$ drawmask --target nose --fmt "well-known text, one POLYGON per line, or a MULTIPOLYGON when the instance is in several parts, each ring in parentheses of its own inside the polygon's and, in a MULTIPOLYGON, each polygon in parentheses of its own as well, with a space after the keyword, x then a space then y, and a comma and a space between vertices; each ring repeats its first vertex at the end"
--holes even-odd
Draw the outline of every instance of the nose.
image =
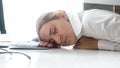
POLYGON ((62 37, 64 36, 60 35, 55 35, 51 37, 59 44, 63 43, 62 42, 62 37))

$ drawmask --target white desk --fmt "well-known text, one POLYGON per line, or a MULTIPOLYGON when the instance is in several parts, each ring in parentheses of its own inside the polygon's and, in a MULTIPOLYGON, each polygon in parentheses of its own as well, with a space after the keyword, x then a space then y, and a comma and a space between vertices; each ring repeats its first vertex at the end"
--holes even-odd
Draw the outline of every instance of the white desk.
POLYGON ((58 49, 52 49, 50 50, 25 50, 19 51, 27 54, 30 56, 31 56, 31 61, 27 60, 29 59, 25 57, 25 56, 17 54, 18 55, 7 55, 9 54, 5 55, 0 55, 0 68, 120 68, 120 52, 108 51, 104 51, 88 50, 74 50, 58 49))

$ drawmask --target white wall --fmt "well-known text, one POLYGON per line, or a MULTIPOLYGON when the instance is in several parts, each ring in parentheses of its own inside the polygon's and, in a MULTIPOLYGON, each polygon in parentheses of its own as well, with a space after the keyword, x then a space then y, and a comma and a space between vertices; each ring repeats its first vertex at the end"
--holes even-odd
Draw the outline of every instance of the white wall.
POLYGON ((14 40, 31 40, 32 38, 37 36, 36 33, 35 27, 36 25, 36 21, 37 19, 43 12, 55 10, 74 10, 79 11, 77 10, 82 10, 83 6, 83 0, 3 0, 4 11, 5 23, 7 31, 7 33, 13 41, 14 40))

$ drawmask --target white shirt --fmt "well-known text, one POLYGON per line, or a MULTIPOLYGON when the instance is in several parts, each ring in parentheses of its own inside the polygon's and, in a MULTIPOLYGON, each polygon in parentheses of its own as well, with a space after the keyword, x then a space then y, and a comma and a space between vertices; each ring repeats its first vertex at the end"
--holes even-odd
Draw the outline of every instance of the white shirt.
POLYGON ((120 15, 110 11, 105 10, 93 9, 92 10, 88 10, 81 13, 75 13, 77 12, 71 13, 67 13, 68 16, 72 26, 75 34, 78 39, 83 35, 89 37, 96 38, 94 39, 99 39, 98 43, 98 47, 99 49, 114 50, 120 50, 120 44, 119 46, 120 40, 120 15))

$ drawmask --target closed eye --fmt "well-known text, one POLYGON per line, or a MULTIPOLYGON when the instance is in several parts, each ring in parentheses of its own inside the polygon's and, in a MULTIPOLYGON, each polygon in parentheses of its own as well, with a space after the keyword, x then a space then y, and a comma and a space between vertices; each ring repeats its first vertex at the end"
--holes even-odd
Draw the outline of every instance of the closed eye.
POLYGON ((50 28, 50 30, 49 34, 51 35, 55 35, 57 33, 57 29, 53 24, 50 28))
POLYGON ((52 34, 55 35, 56 33, 56 27, 53 27, 53 29, 52 34))

